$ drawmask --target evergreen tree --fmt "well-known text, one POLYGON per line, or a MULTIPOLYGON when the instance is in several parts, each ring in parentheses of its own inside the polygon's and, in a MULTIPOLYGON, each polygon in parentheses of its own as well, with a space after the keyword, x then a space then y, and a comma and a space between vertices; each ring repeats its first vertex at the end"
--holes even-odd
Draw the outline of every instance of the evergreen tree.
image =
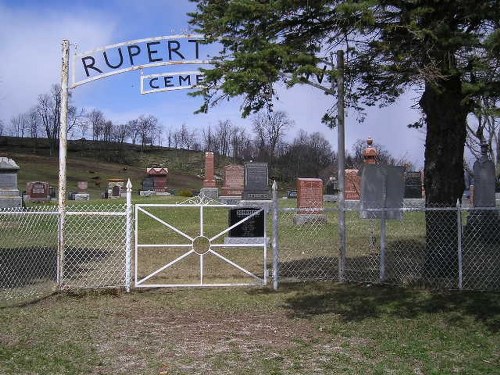
MULTIPOLYGON (((270 105, 275 92, 275 84, 283 80, 289 86, 301 83, 309 83, 317 87, 322 87, 308 78, 314 75, 326 74, 332 79, 336 73, 328 56, 339 48, 346 51, 347 104, 358 109, 364 105, 391 104, 408 88, 416 88, 422 93, 418 103, 422 111, 422 119, 416 126, 426 126, 424 180, 427 206, 453 206, 462 195, 464 188, 463 157, 466 134, 467 117, 479 103, 479 98, 498 98, 500 94, 500 5, 498 0, 321 0, 315 1, 285 0, 254 1, 248 0, 193 0, 197 5, 197 11, 191 14, 193 25, 211 41, 219 41, 223 47, 221 54, 216 58, 213 69, 206 70, 205 87, 197 93, 205 97, 204 111, 222 99, 244 95, 243 116, 270 105), (324 65, 331 66, 325 71, 324 65)), ((426 216, 429 260, 440 276, 453 262, 453 245, 456 241, 456 228, 450 215, 431 213, 426 216)), ((330 126, 335 126, 334 102, 325 114, 322 120, 330 126)))

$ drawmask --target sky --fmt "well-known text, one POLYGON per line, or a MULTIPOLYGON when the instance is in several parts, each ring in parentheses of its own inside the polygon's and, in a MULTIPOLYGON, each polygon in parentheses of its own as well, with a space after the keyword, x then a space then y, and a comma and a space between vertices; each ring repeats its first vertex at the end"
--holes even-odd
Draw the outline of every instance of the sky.
MULTIPOLYGON (((143 1, 121 0, 0 0, 0 118, 6 126, 12 117, 27 111, 36 103, 38 95, 49 92, 51 85, 61 82, 61 46, 64 39, 70 40, 71 56, 101 47, 137 39, 184 34, 190 32, 187 12, 194 10, 194 5, 187 0, 147 0, 143 1)), ((141 71, 133 71, 101 79, 73 88, 71 92, 73 105, 87 110, 100 109, 106 118, 116 123, 125 123, 142 115, 153 115, 158 118, 165 134, 170 129, 178 129, 184 124, 191 129, 196 129, 199 133, 210 125, 214 127, 221 121, 229 120, 236 126, 251 127, 251 118, 242 119, 240 112, 241 100, 237 98, 210 109, 208 114, 193 114, 202 105, 202 99, 189 96, 187 90, 164 92, 141 95, 140 86, 141 71)), ((421 131, 407 128, 407 124, 417 121, 420 115, 419 111, 412 108, 417 98, 417 93, 408 93, 388 108, 369 108, 365 122, 360 123, 356 112, 346 109, 346 149, 351 150, 352 145, 359 139, 373 138, 375 145, 380 144, 396 158, 403 158, 413 163, 416 169, 423 168, 425 135, 421 131)), ((301 128, 309 133, 321 132, 331 144, 333 150, 337 151, 337 130, 328 128, 321 123, 321 117, 336 99, 311 86, 297 86, 289 90, 281 89, 274 109, 284 111, 295 124, 286 137, 289 142, 301 128)), ((179 71, 179 66, 165 66, 151 70, 144 69, 144 74, 179 71)), ((70 74, 78 68, 70 63, 70 74)))

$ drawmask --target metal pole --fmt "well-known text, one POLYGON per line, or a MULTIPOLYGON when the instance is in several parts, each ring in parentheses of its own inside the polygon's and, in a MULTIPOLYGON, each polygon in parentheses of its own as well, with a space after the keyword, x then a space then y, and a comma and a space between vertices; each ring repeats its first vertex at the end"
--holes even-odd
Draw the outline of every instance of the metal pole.
POLYGON ((345 135, 344 95, 344 51, 340 49, 337 53, 337 68, 338 72, 337 76, 338 96, 337 108, 338 124, 338 178, 339 200, 339 240, 340 244, 339 253, 339 267, 338 272, 339 281, 341 282, 345 281, 346 246, 345 210, 345 135))
POLYGON ((273 236, 272 240, 273 254, 273 289, 277 290, 279 286, 279 203, 278 199, 277 184, 274 180, 272 187, 273 211, 273 236))
POLYGON ((387 189, 387 176, 388 175, 384 174, 383 189, 383 203, 381 219, 381 240, 380 263, 380 273, 379 278, 380 282, 384 282, 386 278, 386 271, 385 267, 386 257, 386 223, 387 189))
POLYGON ((127 191, 126 200, 127 200, 126 207, 126 258, 125 281, 126 291, 130 293, 131 279, 131 249, 132 215, 132 204, 131 202, 132 184, 129 178, 126 187, 127 191))
POLYGON ((462 227, 461 206, 460 202, 457 198, 456 208, 457 206, 457 234, 458 256, 458 287, 461 291, 463 287, 463 263, 462 240, 462 227))
POLYGON ((68 101, 69 91, 68 87, 69 67, 69 40, 63 40, 62 45, 62 58, 61 81, 60 121, 59 148, 59 172, 58 195, 59 226, 58 231, 58 246, 57 269, 57 283, 60 289, 63 285, 64 253, 65 239, 64 234, 65 230, 66 204, 66 166, 67 144, 68 101))

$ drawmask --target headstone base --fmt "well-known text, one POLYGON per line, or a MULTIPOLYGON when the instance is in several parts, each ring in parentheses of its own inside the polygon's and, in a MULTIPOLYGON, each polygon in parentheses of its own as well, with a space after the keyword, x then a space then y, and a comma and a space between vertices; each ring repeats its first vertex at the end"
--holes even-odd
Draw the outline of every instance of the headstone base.
POLYGON ((205 197, 211 199, 218 199, 218 188, 215 188, 203 187, 200 191, 199 195, 202 197, 205 197))
POLYGON ((327 223, 327 216, 324 214, 296 214, 293 219, 294 225, 314 224, 319 223, 317 224, 322 224, 327 223))
POLYGON ((254 191, 243 191, 242 196, 243 200, 270 200, 272 199, 272 195, 270 190, 258 190, 254 191))
POLYGON ((221 202, 221 203, 229 205, 239 205, 241 200, 241 196, 220 196, 219 199, 221 202))
POLYGON ((143 190, 139 191, 139 193, 140 196, 145 196, 147 197, 156 195, 156 192, 152 190, 143 190))
POLYGON ((272 204, 272 200, 246 200, 242 199, 238 204, 241 206, 254 207, 264 208, 265 212, 268 212, 271 208, 272 204))
MULTIPOLYGON (((224 244, 242 244, 246 245, 249 244, 264 245, 266 241, 265 237, 225 237, 224 240, 224 244)), ((269 238, 267 238, 267 245, 269 245, 269 238)))
POLYGON ((76 193, 78 194, 74 194, 74 200, 90 200, 90 194, 88 193, 76 193))
POLYGON ((20 196, 0 196, 0 209, 5 208, 22 208, 23 204, 22 203, 22 197, 20 196))
POLYGON ((337 202, 338 200, 338 195, 334 195, 327 194, 323 195, 323 201, 326 202, 337 202))
POLYGON ((168 196, 173 195, 169 192, 165 191, 159 192, 161 191, 156 191, 154 192, 156 196, 168 196))

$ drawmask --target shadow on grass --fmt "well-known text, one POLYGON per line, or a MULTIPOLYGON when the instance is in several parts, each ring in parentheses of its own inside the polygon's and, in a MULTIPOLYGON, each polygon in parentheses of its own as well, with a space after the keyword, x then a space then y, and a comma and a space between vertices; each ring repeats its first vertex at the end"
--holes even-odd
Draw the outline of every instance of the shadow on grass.
POLYGON ((500 328, 500 294, 496 293, 466 292, 438 292, 382 286, 364 285, 352 285, 333 283, 316 283, 312 284, 285 284, 280 292, 294 294, 286 298, 286 306, 293 317, 308 318, 316 315, 327 314, 334 314, 339 316, 345 321, 361 321, 365 319, 387 316, 410 319, 415 318, 423 314, 436 313, 448 313, 455 312, 454 319, 461 321, 460 314, 470 316, 477 320, 482 322, 493 332, 498 332, 500 328))
MULTIPOLYGON (((6 289, 13 288, 20 288, 46 281, 51 281, 55 282, 57 278, 57 249, 46 247, 24 247, 22 248, 14 248, 0 249, 0 288, 6 289)), ((83 274, 91 267, 90 263, 99 261, 108 256, 108 251, 88 248, 66 249, 65 256, 66 260, 64 270, 64 278, 73 278, 83 274)))

